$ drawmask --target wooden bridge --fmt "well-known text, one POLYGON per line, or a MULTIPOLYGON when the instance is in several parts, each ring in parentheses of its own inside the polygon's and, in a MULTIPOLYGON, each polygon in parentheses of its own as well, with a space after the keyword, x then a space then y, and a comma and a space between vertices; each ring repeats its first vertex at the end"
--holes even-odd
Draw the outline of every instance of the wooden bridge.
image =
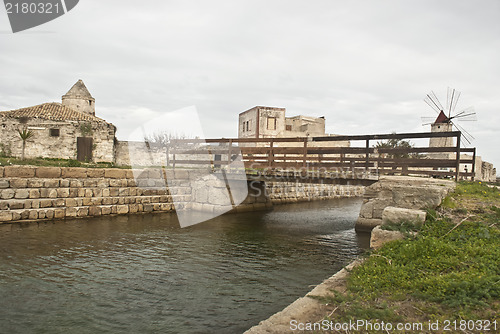
POLYGON ((366 135, 352 135, 294 138, 256 138, 180 139, 172 140, 167 148, 168 165, 174 168, 184 166, 199 166, 206 165, 218 168, 232 166, 238 157, 244 165, 247 175, 265 175, 269 176, 307 174, 321 178, 338 179, 358 179, 377 180, 379 175, 425 175, 437 177, 474 180, 476 148, 461 148, 461 131, 452 132, 436 132, 366 135), (389 147, 380 143, 385 140, 412 140, 427 140, 425 146, 405 147, 389 147), (453 147, 428 147, 430 138, 453 138, 453 147))

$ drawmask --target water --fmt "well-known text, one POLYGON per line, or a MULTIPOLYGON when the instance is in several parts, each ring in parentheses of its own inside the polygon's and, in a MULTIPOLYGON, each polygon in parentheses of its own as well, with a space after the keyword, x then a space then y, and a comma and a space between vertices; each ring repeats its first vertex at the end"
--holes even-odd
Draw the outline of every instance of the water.
POLYGON ((272 211, 227 215, 184 229, 179 228, 175 214, 137 215, 97 218, 59 222, 0 225, 0 333, 240 333, 282 309, 341 268, 359 254, 366 240, 354 232, 354 225, 361 203, 359 199, 341 199, 279 206, 272 211))

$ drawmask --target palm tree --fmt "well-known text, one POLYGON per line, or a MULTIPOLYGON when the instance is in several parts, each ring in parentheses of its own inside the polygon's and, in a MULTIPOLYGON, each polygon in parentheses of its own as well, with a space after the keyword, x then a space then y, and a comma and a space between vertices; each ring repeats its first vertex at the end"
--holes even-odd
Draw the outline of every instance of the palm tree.
POLYGON ((18 130, 19 135, 23 141, 22 151, 22 155, 21 159, 24 160, 25 158, 25 153, 26 141, 34 136, 34 135, 33 131, 29 130, 25 127, 22 131, 18 129, 17 132, 18 130))

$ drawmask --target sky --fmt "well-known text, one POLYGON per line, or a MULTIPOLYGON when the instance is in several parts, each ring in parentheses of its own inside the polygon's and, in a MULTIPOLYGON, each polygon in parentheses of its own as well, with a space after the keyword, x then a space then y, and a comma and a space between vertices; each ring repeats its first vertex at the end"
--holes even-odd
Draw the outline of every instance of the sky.
POLYGON ((461 123, 475 138, 472 144, 484 160, 492 162, 500 170, 499 138, 500 122, 500 0, 467 1, 459 0, 310 1, 246 0, 233 1, 107 0, 81 0, 73 10, 55 20, 34 28, 13 34, 5 10, 0 9, 0 110, 10 110, 59 100, 78 79, 82 79, 96 101, 96 115, 116 125, 118 139, 125 140, 139 126, 170 112, 196 108, 199 119, 192 124, 201 124, 206 137, 237 137, 238 113, 257 105, 287 108, 287 116, 299 115, 326 116, 326 132, 338 134, 368 134, 430 131, 430 126, 422 126, 421 117, 434 117, 435 113, 423 100, 432 89, 445 104, 447 87, 455 88, 462 93, 456 111, 474 106, 479 121, 461 123))

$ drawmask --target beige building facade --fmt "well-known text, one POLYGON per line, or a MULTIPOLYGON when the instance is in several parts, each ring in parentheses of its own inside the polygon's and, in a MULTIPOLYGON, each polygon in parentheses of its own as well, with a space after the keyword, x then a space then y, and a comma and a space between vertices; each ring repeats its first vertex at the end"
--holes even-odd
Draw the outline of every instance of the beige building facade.
POLYGON ((17 157, 21 157, 23 144, 19 131, 32 132, 32 137, 26 140, 25 158, 49 158, 76 159, 81 161, 114 162, 114 151, 116 127, 100 118, 95 116, 95 100, 88 91, 83 82, 79 80, 62 98, 62 103, 55 102, 45 103, 39 105, 7 111, 0 111, 0 154, 17 157))

